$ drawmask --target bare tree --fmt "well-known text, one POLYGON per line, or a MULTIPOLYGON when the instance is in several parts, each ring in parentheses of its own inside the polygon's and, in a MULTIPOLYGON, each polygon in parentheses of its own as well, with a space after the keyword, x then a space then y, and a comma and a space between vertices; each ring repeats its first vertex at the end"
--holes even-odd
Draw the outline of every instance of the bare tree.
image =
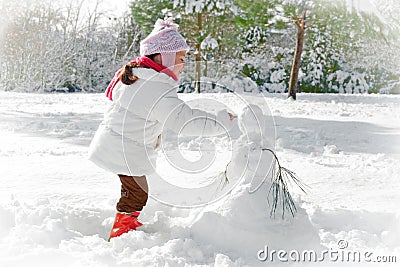
MULTIPOLYGON (((200 65, 201 59, 201 43, 199 42, 196 43, 196 48, 197 50, 195 54, 196 66, 196 89, 197 92, 200 93, 201 83, 200 84, 201 76, 201 63, 200 65)), ((202 26, 202 15, 201 13, 197 13, 197 21, 198 31, 201 32, 203 27, 202 26)))
POLYGON ((87 91, 103 91, 117 68, 135 53, 133 49, 138 41, 137 29, 128 15, 114 20, 106 25, 99 23, 100 19, 106 18, 105 14, 96 6, 84 13, 85 0, 70 1, 66 3, 48 0, 32 3, 28 0, 22 0, 14 3, 8 2, 0 6, 0 10, 8 16, 1 18, 0 67, 0 87, 4 90, 35 91, 43 91, 64 90, 73 91, 81 89, 87 91))
POLYGON ((298 87, 298 79, 301 62, 301 57, 303 49, 305 29, 306 29, 306 14, 307 10, 304 10, 301 19, 296 16, 294 17, 297 28, 296 46, 293 63, 292 65, 289 84, 288 97, 293 99, 296 100, 296 95, 298 87))

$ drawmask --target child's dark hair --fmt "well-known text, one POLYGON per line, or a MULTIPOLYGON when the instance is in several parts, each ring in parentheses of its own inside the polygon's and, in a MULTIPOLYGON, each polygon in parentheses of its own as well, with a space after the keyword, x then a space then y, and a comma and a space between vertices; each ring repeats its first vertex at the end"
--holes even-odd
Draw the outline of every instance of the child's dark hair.
MULTIPOLYGON (((130 85, 137 81, 138 79, 138 77, 134 75, 133 74, 133 68, 135 68, 144 67, 139 64, 135 62, 133 62, 125 65, 119 77, 120 77, 121 82, 126 85, 130 85)), ((155 56, 159 55, 157 54, 154 54, 150 55, 146 55, 146 57, 147 57, 154 61, 155 56)))
POLYGON ((120 79, 122 83, 126 85, 130 85, 137 81, 138 79, 138 77, 134 75, 133 74, 132 69, 138 67, 138 64, 135 62, 131 63, 129 63, 125 65, 123 70, 120 75, 120 79))

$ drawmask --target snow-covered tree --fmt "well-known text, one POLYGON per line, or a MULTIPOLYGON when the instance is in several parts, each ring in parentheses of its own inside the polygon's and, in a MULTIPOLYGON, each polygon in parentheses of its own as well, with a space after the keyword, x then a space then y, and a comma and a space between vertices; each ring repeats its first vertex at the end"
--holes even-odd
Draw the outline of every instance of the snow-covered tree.
MULTIPOLYGON (((194 55, 196 63, 196 80, 200 81, 202 75, 208 75, 202 72, 199 62, 206 60, 216 60, 224 58, 218 55, 225 55, 228 51, 229 43, 235 40, 234 28, 232 23, 237 11, 236 7, 231 0, 175 0, 174 5, 175 9, 179 10, 182 19, 181 24, 182 29, 186 32, 186 37, 190 45, 195 47, 194 55)), ((197 83, 196 90, 200 93, 200 83, 197 83)), ((207 65, 203 70, 208 70, 207 65)))
POLYGON ((22 0, 14 3, 8 2, 2 2, 1 11, 9 16, 4 19, 0 47, 0 85, 3 90, 38 91, 52 91, 56 90, 71 91, 81 90, 90 91, 103 91, 116 70, 126 61, 136 55, 134 51, 138 43, 137 28, 128 15, 113 19, 111 23, 105 25, 98 22, 106 16, 95 7, 86 11, 82 8, 85 0, 65 3, 49 1, 33 2, 22 0))
POLYGON ((21 90, 38 89, 47 87, 53 83, 59 69, 59 65, 55 62, 60 52, 58 41, 57 25, 60 19, 52 4, 41 6, 36 3, 29 3, 26 1, 21 1, 17 7, 14 3, 3 3, 2 8, 6 14, 13 14, 13 16, 9 15, 2 37, 1 48, 1 56, 3 64, 1 79, 3 84, 7 89, 11 90, 18 87, 21 90))
MULTIPOLYGON (((271 92, 287 92, 294 51, 296 31, 292 16, 298 12, 306 0, 177 0, 173 1, 135 0, 131 2, 131 12, 103 23, 109 15, 93 7, 87 10, 87 0, 54 1, 48 0, 32 2, 28 0, 12 1, 0 1, 0 90, 42 91, 65 90, 103 91, 116 70, 124 63, 138 55, 138 42, 151 31, 156 19, 171 16, 180 24, 180 31, 187 39, 191 49, 188 55, 189 61, 200 63, 198 68, 187 68, 185 79, 201 81, 203 77, 217 82, 215 75, 227 75, 233 73, 250 78, 261 90, 271 92), (220 72, 215 70, 222 65, 206 64, 212 61, 219 61, 229 65, 220 72)), ((366 10, 343 0, 332 1, 324 0, 313 0, 312 8, 308 12, 307 29, 301 67, 299 75, 299 90, 303 92, 342 92, 346 93, 369 92, 394 92, 400 89, 400 22, 397 15, 400 9, 396 0, 370 0, 374 5, 373 9, 366 10)))
POLYGON ((378 64, 378 62, 371 64, 371 57, 381 61, 382 57, 377 54, 374 47, 379 43, 379 47, 385 46, 389 39, 393 39, 387 33, 388 28, 380 20, 376 15, 354 10, 350 8, 345 1, 334 1, 318 0, 315 4, 313 11, 310 15, 310 20, 313 25, 310 29, 309 28, 304 58, 305 63, 302 68, 304 74, 301 87, 303 91, 320 92, 330 92, 345 91, 366 92, 370 89, 372 84, 371 75, 378 64), (332 85, 332 80, 335 80, 335 85, 332 85), (344 84, 338 84, 339 81, 344 84))

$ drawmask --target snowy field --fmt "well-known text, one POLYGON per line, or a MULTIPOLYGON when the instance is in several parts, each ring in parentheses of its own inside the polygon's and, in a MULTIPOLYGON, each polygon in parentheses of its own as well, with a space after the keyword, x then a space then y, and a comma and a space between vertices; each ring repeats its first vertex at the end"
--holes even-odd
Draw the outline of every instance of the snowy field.
MULTIPOLYGON (((295 172, 310 188, 307 195, 292 187, 298 210, 295 218, 270 218, 267 200, 268 188, 266 181, 252 194, 248 189, 253 185, 245 181, 230 184, 230 192, 210 205, 194 208, 182 208, 162 204, 157 199, 183 204, 186 196, 169 194, 160 185, 149 182, 152 195, 140 218, 146 224, 141 231, 135 231, 106 242, 114 218, 116 201, 119 197, 120 184, 117 177, 100 169, 86 159, 89 142, 102 118, 102 113, 110 102, 101 94, 29 94, 0 92, 0 266, 86 266, 287 266, 300 264, 289 258, 305 250, 337 252, 334 256, 317 263, 307 260, 299 260, 302 265, 335 266, 359 265, 337 256, 347 252, 361 253, 360 266, 398 266, 400 257, 400 96, 382 95, 330 95, 298 94, 298 101, 288 101, 285 95, 244 95, 245 102, 260 106, 267 119, 272 113, 273 121, 264 127, 276 129, 275 148, 282 164, 295 172), (287 251, 280 261, 277 254, 265 260, 266 249, 287 251)), ((234 149, 227 149, 227 137, 183 139, 179 147, 187 157, 196 159, 199 147, 220 152, 209 174, 223 170, 231 155, 233 166, 240 165, 240 153, 234 149)), ((232 94, 186 94, 179 97, 196 105, 198 98, 211 99, 225 104, 239 116, 245 104, 232 94)), ((178 184, 196 183, 192 176, 176 176, 170 182, 178 184)), ((238 140, 241 131, 236 126, 231 133, 232 140, 238 140)), ((168 169, 166 160, 160 157, 159 167, 168 169)), ((177 149, 166 138, 165 149, 177 149)), ((198 182, 209 185, 214 180, 198 182)), ((253 157, 249 155, 249 165, 253 164, 253 157)), ((212 106, 201 106, 212 111, 212 106)))

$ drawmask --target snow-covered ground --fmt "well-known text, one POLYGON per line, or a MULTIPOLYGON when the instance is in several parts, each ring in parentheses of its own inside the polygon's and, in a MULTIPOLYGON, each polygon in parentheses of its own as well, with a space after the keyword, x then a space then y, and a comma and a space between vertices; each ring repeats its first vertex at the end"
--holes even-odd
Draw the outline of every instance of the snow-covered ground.
MULTIPOLYGON (((288 101, 285 95, 243 95, 239 98, 232 94, 185 94, 179 96, 193 105, 212 110, 214 106, 200 99, 206 98, 226 105, 239 116, 246 103, 260 106, 263 111, 268 137, 274 136, 271 129, 276 128, 276 152, 282 164, 295 172, 310 188, 307 195, 292 187, 298 210, 295 218, 270 218, 267 200, 269 187, 267 181, 253 193, 249 193, 249 188, 260 185, 259 177, 249 182, 248 177, 235 183, 234 173, 241 167, 242 147, 229 146, 240 143, 240 126, 232 130, 230 140, 227 136, 181 139, 179 149, 185 157, 197 161, 199 150, 218 152, 207 178, 198 181, 189 175, 172 178, 166 159, 161 157, 158 166, 175 186, 187 182, 181 194, 168 194, 166 189, 149 181, 152 195, 140 218, 146 224, 141 231, 135 231, 106 242, 115 212, 115 204, 119 196, 120 185, 117 177, 100 169, 86 159, 89 142, 102 118, 102 114, 109 101, 101 94, 25 94, 0 92, 0 266, 234 266, 269 266, 294 264, 295 251, 314 250, 320 255, 325 250, 334 255, 316 264, 342 266, 347 264, 343 252, 360 253, 362 266, 368 261, 389 260, 398 262, 377 265, 397 266, 400 261, 400 97, 388 95, 330 95, 300 94, 297 101, 288 101), (228 172, 232 179, 221 199, 208 205, 194 208, 181 208, 173 206, 187 204, 184 192, 213 185, 212 175, 222 171, 231 158, 231 168, 228 172), (264 261, 266 246, 269 254, 272 250, 285 250, 287 254, 280 254, 289 261, 282 264, 276 253, 264 261)), ((164 146, 166 152, 177 150, 171 140, 166 137, 164 146)), ((252 149, 247 156, 249 168, 257 162, 252 149)), ((268 165, 268 157, 261 160, 264 164, 268 165)), ((302 264, 312 264, 306 260, 302 264)))

